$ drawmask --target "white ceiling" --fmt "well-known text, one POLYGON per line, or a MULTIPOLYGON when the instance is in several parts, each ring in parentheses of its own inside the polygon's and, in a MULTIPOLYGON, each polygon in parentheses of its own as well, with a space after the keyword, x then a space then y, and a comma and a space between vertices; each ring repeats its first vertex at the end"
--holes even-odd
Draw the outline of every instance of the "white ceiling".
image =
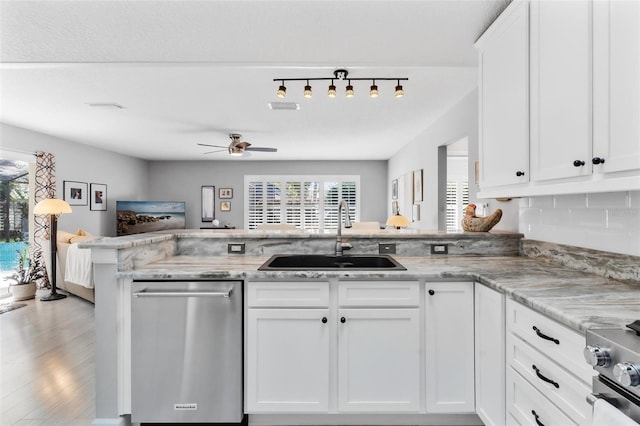
POLYGON ((355 159, 388 159, 477 85, 477 53, 472 44, 511 0, 341 0, 299 0, 121 1, 117 0, 33 1, 3 0, 0 4, 0 118, 2 122, 144 159, 225 160, 233 158, 224 153, 202 155, 209 150, 196 143, 227 145, 229 132, 237 132, 255 146, 278 147, 278 153, 252 153, 251 160, 355 159), (302 98, 303 82, 289 82, 286 101, 300 103, 299 111, 271 111, 266 104, 277 101, 275 78, 331 77, 336 68, 348 68, 351 77, 406 77, 404 98, 393 97, 394 81, 378 81, 380 98, 368 98, 368 81, 353 81, 357 96, 349 100, 344 97, 345 82, 337 81, 338 97, 332 100, 326 96, 328 82, 311 82, 315 93, 312 99, 302 98), (88 107, 88 103, 118 102, 124 109, 88 107))

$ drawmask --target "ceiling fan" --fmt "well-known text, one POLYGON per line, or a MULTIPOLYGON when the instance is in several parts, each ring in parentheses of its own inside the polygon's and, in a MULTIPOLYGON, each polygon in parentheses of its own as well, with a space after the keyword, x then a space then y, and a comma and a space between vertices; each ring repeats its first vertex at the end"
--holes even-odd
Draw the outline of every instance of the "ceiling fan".
POLYGON ((265 147, 253 147, 250 143, 245 141, 241 141, 242 134, 232 133, 229 136, 231 140, 230 144, 227 147, 223 146, 214 145, 198 143, 198 145, 203 146, 209 147, 222 148, 217 150, 205 152, 204 154, 208 154, 212 153, 221 152, 226 150, 230 155, 235 156, 240 156, 248 154, 249 151, 262 152, 277 152, 277 148, 265 147))

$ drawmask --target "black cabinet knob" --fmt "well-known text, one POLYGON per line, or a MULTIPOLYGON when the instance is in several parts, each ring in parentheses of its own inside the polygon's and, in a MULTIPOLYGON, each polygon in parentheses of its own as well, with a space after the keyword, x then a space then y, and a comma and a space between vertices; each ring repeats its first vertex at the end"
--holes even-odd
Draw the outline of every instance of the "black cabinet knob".
POLYGON ((525 172, 521 171, 516 171, 516 176, 519 177, 524 176, 525 174, 525 172))
POLYGON ((321 323, 327 323, 328 319, 325 317, 323 317, 321 321, 323 322, 321 323))
POLYGON ((581 167, 585 165, 585 162, 580 160, 575 160, 573 163, 574 167, 581 167))
POLYGON ((341 323, 345 323, 346 322, 346 318, 345 317, 341 317, 340 320, 341 323))
POLYGON ((435 294, 435 291, 431 289, 429 291, 428 289, 428 294, 432 296, 435 294))
POLYGON ((605 163, 605 159, 600 157, 594 157, 592 160, 592 164, 597 165, 605 163))

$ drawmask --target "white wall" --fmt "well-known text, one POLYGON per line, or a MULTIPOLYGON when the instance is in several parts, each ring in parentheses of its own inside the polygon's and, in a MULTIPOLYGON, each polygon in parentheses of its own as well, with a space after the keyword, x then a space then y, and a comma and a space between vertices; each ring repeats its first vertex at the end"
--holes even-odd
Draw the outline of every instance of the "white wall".
MULTIPOLYGON (((387 205, 388 212, 391 212, 391 181, 413 170, 423 169, 423 187, 424 191, 423 200, 420 204, 421 220, 412 224, 410 227, 424 229, 438 229, 438 196, 437 192, 438 170, 438 147, 456 142, 466 136, 468 138, 469 150, 468 160, 470 189, 470 201, 476 202, 477 187, 474 182, 474 164, 478 157, 478 90, 476 89, 464 97, 447 112, 396 154, 389 161, 389 173, 387 185, 389 195, 387 205)), ((494 229, 518 231, 518 201, 500 202, 482 199, 482 202, 489 202, 489 212, 499 208, 503 209, 503 216, 501 221, 494 229)))
POLYGON ((560 195, 524 198, 520 200, 520 230, 527 238, 618 253, 640 256, 640 191, 626 192, 560 195))
POLYGON ((115 199, 124 199, 141 200, 147 198, 148 182, 148 165, 146 161, 58 138, 6 124, 0 123, 0 146, 5 150, 32 153, 43 151, 54 153, 56 160, 56 197, 63 198, 63 181, 67 180, 91 183, 107 184, 107 211, 91 211, 89 206, 72 206, 73 213, 61 216, 57 229, 75 232, 79 227, 95 235, 115 236, 116 230, 115 199))
POLYGON ((234 160, 232 161, 160 161, 150 162, 149 173, 149 199, 164 201, 185 201, 187 210, 186 228, 196 228, 209 225, 201 222, 201 185, 212 185, 216 186, 216 201, 215 216, 221 223, 244 228, 244 175, 361 175, 361 220, 385 223, 387 218, 386 202, 387 198, 387 161, 250 161, 234 160), (234 189, 230 212, 221 212, 218 191, 221 187, 234 189))

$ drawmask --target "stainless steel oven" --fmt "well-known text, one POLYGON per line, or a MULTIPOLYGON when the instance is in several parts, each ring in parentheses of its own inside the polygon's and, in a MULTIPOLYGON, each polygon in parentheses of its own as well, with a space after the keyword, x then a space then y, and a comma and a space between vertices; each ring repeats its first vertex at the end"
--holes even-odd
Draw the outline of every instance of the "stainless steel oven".
POLYGON ((593 393, 588 399, 595 407, 597 399, 603 399, 615 408, 609 408, 612 416, 619 412, 636 422, 640 422, 640 321, 627 325, 627 329, 602 329, 588 330, 586 334, 586 341, 587 345, 584 351, 585 359, 599 374, 593 378, 593 393))

